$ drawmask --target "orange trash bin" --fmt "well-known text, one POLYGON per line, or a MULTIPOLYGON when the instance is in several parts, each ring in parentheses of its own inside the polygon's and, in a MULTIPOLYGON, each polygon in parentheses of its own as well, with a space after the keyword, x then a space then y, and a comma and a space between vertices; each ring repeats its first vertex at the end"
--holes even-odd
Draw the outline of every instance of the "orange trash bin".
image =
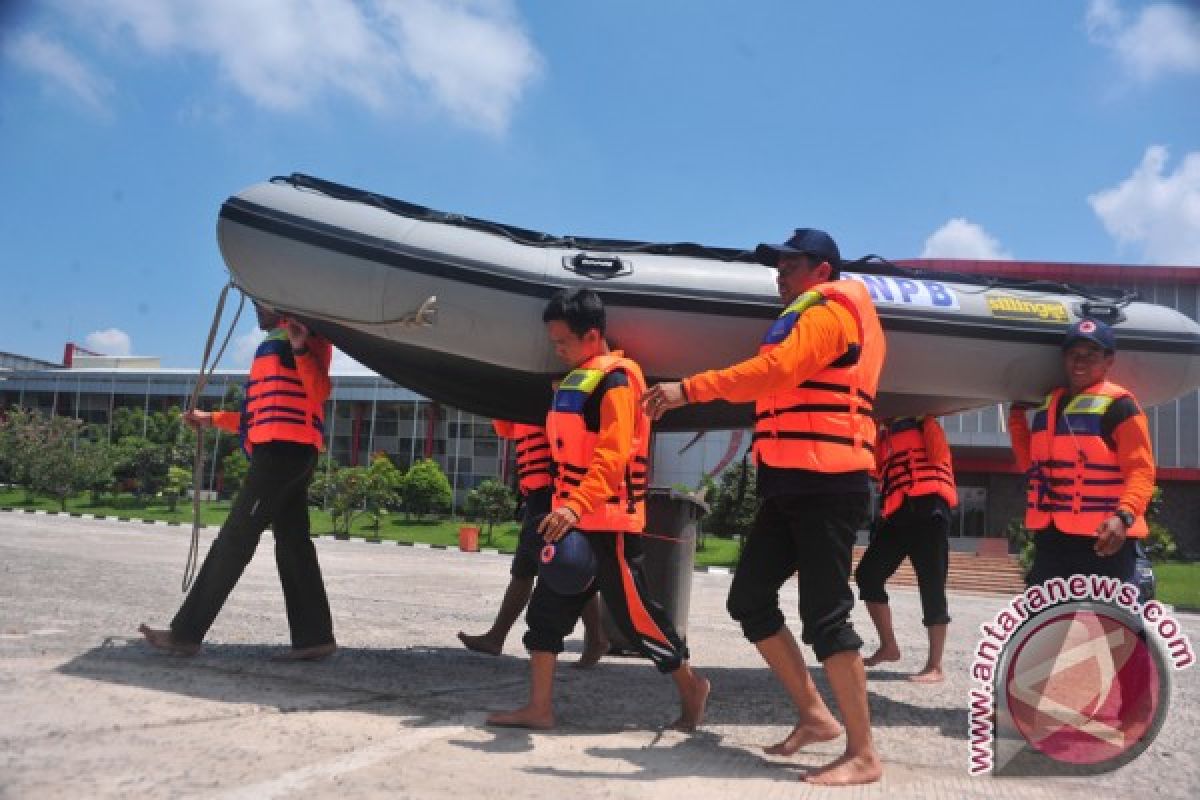
POLYGON ((459 529, 459 550, 466 552, 474 552, 478 551, 478 545, 480 529, 476 526, 461 526, 459 529))

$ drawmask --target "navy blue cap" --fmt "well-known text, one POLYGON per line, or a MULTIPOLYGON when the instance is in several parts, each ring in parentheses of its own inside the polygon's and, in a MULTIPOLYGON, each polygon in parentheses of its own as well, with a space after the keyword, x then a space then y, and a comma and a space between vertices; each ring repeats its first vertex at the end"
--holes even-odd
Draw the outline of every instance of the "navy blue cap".
POLYGON ((1065 350, 1078 341, 1089 341, 1101 347, 1105 352, 1112 353, 1116 351, 1116 335, 1112 328, 1102 321, 1090 318, 1085 318, 1073 324, 1069 329, 1063 341, 1062 348, 1065 350))
POLYGON ((839 269, 841 262, 840 252, 832 237, 820 229, 800 228, 795 230, 794 235, 781 245, 759 244, 755 251, 756 260, 768 266, 776 266, 781 256, 791 254, 805 254, 829 263, 835 269, 839 269))

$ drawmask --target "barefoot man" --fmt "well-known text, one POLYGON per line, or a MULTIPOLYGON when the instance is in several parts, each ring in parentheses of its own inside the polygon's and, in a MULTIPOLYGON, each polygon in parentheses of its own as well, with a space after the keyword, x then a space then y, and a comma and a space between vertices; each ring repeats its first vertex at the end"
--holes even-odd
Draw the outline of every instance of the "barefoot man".
POLYGON ((758 260, 777 269, 777 284, 785 309, 767 333, 758 355, 726 369, 704 372, 677 383, 662 383, 648 390, 643 403, 653 418, 692 402, 724 401, 756 403, 753 449, 757 466, 759 509, 732 582, 727 607, 788 692, 800 715, 791 735, 766 751, 789 756, 807 744, 838 738, 844 732, 820 696, 779 607, 778 589, 797 572, 803 638, 823 664, 843 719, 847 740, 844 754, 830 764, 805 774, 805 781, 829 785, 865 784, 880 779, 883 768, 872 739, 860 639, 848 620, 855 600, 849 582, 855 534, 867 515, 875 426, 870 414, 886 349, 882 329, 865 288, 858 281, 840 280, 840 253, 832 238, 822 230, 800 229, 783 246, 759 245, 758 260))
MULTIPOLYGON (((550 446, 543 427, 494 419, 493 428, 498 436, 514 442, 516 449, 516 466, 518 477, 518 488, 523 500, 522 526, 510 570, 511 578, 491 628, 481 635, 470 635, 460 631, 457 636, 469 650, 497 656, 502 652, 506 637, 529 601, 538 569, 538 555, 543 543, 536 526, 551 508, 553 468, 550 446)), ((594 596, 583 609, 582 616, 584 631, 584 650, 575 666, 584 669, 595 666, 611 646, 603 630, 598 598, 594 596)))
POLYGON ((909 680, 920 683, 938 683, 943 680, 942 661, 949 620, 946 591, 950 510, 958 503, 950 449, 942 427, 935 417, 889 419, 881 424, 875 450, 882 495, 882 525, 870 543, 855 572, 856 582, 881 641, 876 652, 864 661, 867 667, 899 660, 901 655, 894 631, 885 584, 906 557, 911 561, 917 580, 930 649, 925 666, 909 680))
POLYGON ((259 327, 269 333, 254 355, 242 412, 189 410, 184 419, 196 429, 214 426, 239 434, 250 457, 249 470, 227 518, 212 545, 188 595, 168 629, 138 628, 152 646, 175 655, 194 655, 255 551, 262 533, 269 524, 274 532, 276 561, 284 594, 292 648, 278 658, 285 660, 319 660, 336 651, 329 605, 309 525, 307 494, 319 450, 323 449, 324 403, 330 392, 329 367, 333 349, 329 342, 255 302, 259 327))
POLYGON ((583 532, 595 555, 598 575, 588 589, 576 595, 560 595, 538 579, 527 613, 528 631, 523 640, 530 653, 530 693, 528 703, 517 710, 489 714, 488 724, 543 729, 554 727, 553 682, 557 656, 586 604, 598 590, 619 629, 661 672, 670 674, 678 691, 682 712, 673 727, 693 731, 702 721, 710 686, 688 663, 688 653, 666 612, 649 596, 642 567, 642 548, 638 537, 644 530, 650 423, 639 404, 645 385, 641 367, 618 351, 611 351, 605 339, 605 311, 599 296, 589 290, 563 290, 552 298, 542 315, 557 356, 572 370, 556 390, 546 428, 557 470, 551 511, 538 529, 547 542, 557 541, 573 529, 583 532))

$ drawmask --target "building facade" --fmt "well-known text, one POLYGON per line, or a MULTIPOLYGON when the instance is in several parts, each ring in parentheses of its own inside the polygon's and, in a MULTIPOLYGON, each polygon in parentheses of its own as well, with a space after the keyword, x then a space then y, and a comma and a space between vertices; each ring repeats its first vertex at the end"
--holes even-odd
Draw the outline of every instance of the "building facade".
MULTIPOLYGON (((373 453, 385 452, 403 469, 419 458, 434 458, 454 487, 456 505, 462 503, 466 493, 488 477, 512 482, 512 448, 495 436, 488 419, 437 404, 374 374, 334 374, 326 414, 327 448, 338 464, 365 465, 373 453)), ((70 368, 0 352, 0 409, 16 405, 75 417, 103 426, 119 406, 162 411, 187 405, 197 376, 195 371, 159 368, 145 359, 125 359, 112 363, 74 354, 69 346, 64 357, 70 368)), ((980 537, 1002 537, 1011 523, 1024 517, 1024 479, 1013 464, 1006 427, 1007 408, 997 405, 942 419, 954 455, 960 498, 951 533, 965 544, 980 537)), ((948 272, 1067 283, 1087 287, 1114 287, 1137 293, 1140 299, 1172 307, 1195 320, 1200 309, 1200 268, 1037 263, 1004 261, 913 260, 901 264, 948 272)), ((1164 497, 1162 522, 1173 531, 1184 555, 1200 558, 1200 396, 1195 392, 1147 411, 1164 497)), ((653 485, 698 487, 704 475, 716 474, 744 456, 751 438, 746 431, 719 431, 702 434, 659 434, 653 439, 653 485)), ((244 371, 218 371, 203 391, 207 407, 218 408, 230 389, 246 380, 244 371)))

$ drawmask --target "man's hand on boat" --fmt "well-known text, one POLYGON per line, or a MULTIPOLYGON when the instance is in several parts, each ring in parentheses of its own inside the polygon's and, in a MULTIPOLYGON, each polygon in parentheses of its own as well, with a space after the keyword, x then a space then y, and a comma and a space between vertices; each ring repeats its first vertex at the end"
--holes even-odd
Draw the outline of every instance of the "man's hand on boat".
POLYGON ((294 351, 298 350, 303 351, 310 333, 309 329, 302 323, 290 318, 285 318, 281 322, 287 333, 291 345, 294 351))
POLYGON ((658 421, 667 411, 682 407, 688 404, 688 400, 684 391, 682 382, 670 382, 657 384, 648 389, 642 399, 643 408, 652 420, 658 421))
POLYGON ((211 427, 213 423, 211 412, 194 409, 189 409, 183 416, 184 422, 194 429, 199 429, 211 427))
POLYGON ((563 506, 545 515, 539 526, 538 531, 547 543, 557 542, 579 523, 579 518, 571 508, 563 506))

